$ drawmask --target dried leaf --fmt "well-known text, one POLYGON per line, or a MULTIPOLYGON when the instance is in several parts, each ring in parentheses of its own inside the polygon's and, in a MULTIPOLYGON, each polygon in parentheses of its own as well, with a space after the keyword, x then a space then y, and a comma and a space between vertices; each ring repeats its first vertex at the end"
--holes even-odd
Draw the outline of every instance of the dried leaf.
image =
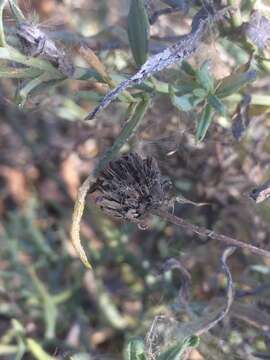
MULTIPOLYGON (((228 256, 231 256, 236 248, 234 247, 229 247, 223 251, 221 259, 221 265, 227 279, 226 304, 224 309, 220 310, 220 308, 210 313, 204 314, 203 316, 197 317, 186 323, 180 323, 174 319, 163 316, 156 316, 150 328, 146 338, 146 346, 149 357, 155 359, 160 350, 165 348, 165 353, 169 355, 171 350, 174 355, 173 349, 176 350, 176 347, 186 339, 195 336, 198 341, 198 337, 206 333, 214 327, 225 318, 230 310, 233 302, 233 283, 231 273, 227 263, 228 256), (170 345, 168 350, 168 344, 170 345)), ((163 359, 167 359, 170 357, 164 357, 163 359)), ((185 350, 189 350, 186 347, 185 350)), ((175 359, 179 359, 179 357, 175 359)))
POLYGON ((190 298, 191 290, 191 275, 181 263, 179 260, 173 258, 169 258, 165 263, 163 267, 163 271, 170 271, 176 269, 180 272, 181 276, 181 286, 179 290, 179 302, 182 304, 187 304, 190 298))
POLYGON ((268 179, 264 184, 256 188, 252 189, 253 190, 249 193, 249 197, 255 201, 256 203, 260 203, 264 201, 270 197, 270 179, 268 179))
POLYGON ((33 57, 42 56, 53 64, 56 65, 61 72, 68 77, 72 76, 74 72, 74 67, 70 59, 62 48, 56 45, 54 41, 43 31, 39 25, 29 21, 25 20, 24 16, 20 10, 17 6, 13 1, 9 1, 10 6, 14 17, 16 21, 16 34, 21 43, 25 55, 33 57))
POLYGON ((265 48, 270 38, 270 21, 258 11, 254 11, 250 19, 250 21, 245 27, 245 32, 247 37, 256 45, 261 49, 265 48))
POLYGON ((210 203, 206 203, 204 202, 200 203, 194 202, 186 198, 182 195, 177 195, 177 197, 175 199, 176 202, 182 204, 190 204, 198 207, 203 206, 210 205, 210 203))
POLYGON ((248 126, 250 121, 249 114, 249 107, 251 99, 251 95, 245 95, 243 100, 239 103, 237 107, 236 112, 233 118, 232 131, 232 133, 234 137, 237 141, 241 140, 248 126))
POLYGON ((90 66, 91 67, 96 70, 98 74, 102 77, 105 82, 109 84, 112 81, 109 76, 104 66, 94 52, 90 47, 82 46, 81 46, 79 50, 80 53, 90 66))

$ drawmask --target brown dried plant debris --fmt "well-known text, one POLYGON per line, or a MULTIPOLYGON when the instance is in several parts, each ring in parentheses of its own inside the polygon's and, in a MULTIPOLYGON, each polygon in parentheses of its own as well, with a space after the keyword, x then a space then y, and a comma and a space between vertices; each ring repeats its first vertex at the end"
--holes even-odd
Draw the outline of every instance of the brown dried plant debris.
POLYGON ((270 39, 270 23, 269 19, 262 15, 259 11, 255 10, 252 14, 249 23, 245 23, 244 30, 246 35, 254 45, 258 46, 258 48, 263 49, 266 47, 270 39))
POLYGON ((37 57, 42 57, 48 60, 60 70, 65 76, 70 77, 72 76, 75 70, 74 66, 70 58, 65 51, 62 46, 61 46, 51 39, 49 34, 43 30, 41 25, 36 22, 38 21, 23 19, 18 19, 11 2, 9 2, 12 13, 16 22, 16 29, 15 33, 19 41, 22 48, 23 53, 28 56, 37 57))
POLYGON ((41 56, 47 59, 57 66, 62 73, 68 77, 72 76, 74 72, 74 67, 70 59, 65 52, 63 48, 60 47, 52 40, 49 37, 41 28, 38 24, 36 24, 26 21, 17 25, 16 35, 17 35, 23 47, 24 53, 34 57, 41 56))
POLYGON ((249 194, 249 197, 255 201, 256 203, 260 203, 264 201, 270 197, 270 180, 269 178, 266 182, 259 186, 253 189, 252 190, 249 194))
POLYGON ((102 170, 96 181, 91 187, 90 192, 98 191, 100 193, 96 198, 97 205, 106 213, 116 218, 131 221, 139 224, 151 210, 163 207, 168 207, 170 201, 171 183, 169 179, 162 176, 155 159, 151 157, 143 159, 134 151, 108 163, 108 167, 102 170))

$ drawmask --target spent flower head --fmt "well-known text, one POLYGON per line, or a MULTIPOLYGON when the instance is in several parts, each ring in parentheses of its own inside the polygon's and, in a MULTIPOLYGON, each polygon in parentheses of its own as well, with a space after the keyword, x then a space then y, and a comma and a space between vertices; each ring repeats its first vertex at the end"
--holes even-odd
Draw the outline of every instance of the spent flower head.
POLYGON ((104 212, 116 218, 139 223, 154 209, 162 207, 168 208, 170 204, 171 195, 171 181, 167 178, 162 176, 156 161, 153 157, 142 158, 134 151, 115 160, 111 161, 107 167, 101 171, 96 181, 91 188, 90 192, 97 191, 96 203, 104 212))

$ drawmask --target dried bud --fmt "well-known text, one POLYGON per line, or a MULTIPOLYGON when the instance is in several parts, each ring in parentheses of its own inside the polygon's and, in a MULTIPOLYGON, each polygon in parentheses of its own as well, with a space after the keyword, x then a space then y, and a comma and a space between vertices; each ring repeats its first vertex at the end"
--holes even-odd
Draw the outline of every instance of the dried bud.
POLYGON ((119 219, 129 220, 133 222, 140 223, 151 210, 162 207, 168 207, 169 205, 171 184, 170 180, 162 176, 158 167, 157 163, 154 158, 150 157, 143 159, 136 153, 130 153, 110 162, 108 166, 101 172, 94 185, 91 187, 90 192, 98 191, 100 193, 96 198, 96 203, 103 211, 112 216, 119 219))

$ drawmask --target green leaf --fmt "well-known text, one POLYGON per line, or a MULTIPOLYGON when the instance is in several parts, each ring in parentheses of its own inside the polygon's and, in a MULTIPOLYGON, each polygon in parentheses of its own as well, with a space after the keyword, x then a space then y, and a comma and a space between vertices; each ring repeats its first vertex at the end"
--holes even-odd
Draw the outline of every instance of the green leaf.
POLYGON ((223 98, 228 96, 239 91, 243 86, 255 80, 257 74, 255 70, 250 70, 248 71, 235 73, 221 80, 217 89, 215 93, 215 95, 219 97, 219 98, 223 98))
POLYGON ((196 133, 196 140, 199 142, 203 140, 212 121, 214 112, 212 106, 209 104, 207 104, 200 117, 199 120, 196 133))
POLYGON ((146 96, 138 103, 131 104, 128 110, 128 118, 121 132, 117 138, 114 143, 106 152, 104 156, 100 160, 95 170, 96 174, 100 171, 117 155, 120 150, 134 135, 144 119, 144 117, 150 105, 150 98, 146 96))
POLYGON ((129 12, 128 17, 128 33, 129 41, 133 56, 136 63, 139 67, 144 64, 147 59, 148 50, 149 42, 149 22, 147 14, 143 0, 131 0, 129 12))
POLYGON ((16 99, 16 103, 21 107, 23 107, 25 104, 30 93, 35 89, 41 85, 45 83, 47 83, 51 81, 59 81, 58 79, 54 79, 51 75, 51 74, 46 73, 42 73, 40 76, 33 79, 26 83, 26 85, 22 87, 19 91, 16 99))
POLYGON ((181 66, 182 68, 186 73, 187 74, 191 76, 196 76, 196 70, 185 60, 183 60, 181 66))
POLYGON ((125 349, 124 354, 124 360, 146 360, 146 358, 144 348, 144 343, 143 339, 139 338, 135 339, 133 339, 129 341, 125 349))
POLYGON ((180 344, 175 345, 166 350, 161 354, 159 356, 156 360, 181 360, 181 358, 185 351, 189 348, 194 348, 198 346, 199 342, 199 337, 195 335, 192 335, 186 339, 180 344))
POLYGON ((203 100, 197 98, 191 93, 190 93, 180 96, 175 95, 172 86, 170 86, 169 91, 171 101, 174 106, 180 110, 183 111, 187 112, 195 108, 197 104, 201 102, 203 100))
POLYGON ((63 78, 63 74, 50 63, 44 59, 27 57, 22 54, 17 50, 14 48, 10 46, 6 46, 5 48, 1 47, 0 48, 0 59, 12 61, 12 62, 16 62, 24 65, 42 70, 43 70, 50 73, 56 77, 61 78, 63 78))
POLYGON ((209 63, 209 61, 205 61, 207 62, 204 62, 200 69, 200 70, 197 71, 197 78, 200 83, 204 88, 206 90, 209 92, 212 92, 214 88, 214 79, 209 69, 210 68, 209 63))
POLYGON ((213 95, 209 95, 208 98, 208 103, 219 113, 224 116, 225 115, 227 111, 226 107, 223 103, 218 97, 213 95))
MULTIPOLYGON (((43 315, 45 323, 45 338, 47 339, 51 339, 55 337, 55 333, 57 316, 57 308, 53 302, 53 299, 44 285, 40 280, 37 275, 33 267, 32 267, 28 269, 28 272, 31 278, 33 284, 35 288, 36 292, 43 307, 43 315)), ((35 345, 34 343, 33 345, 33 349, 38 349, 35 345)), ((48 359, 45 356, 44 359, 48 359)), ((42 357, 39 358, 42 359, 42 357)))
POLYGON ((41 346, 37 341, 31 338, 27 338, 26 341, 27 346, 32 355, 33 355, 34 359, 39 360, 55 360, 55 358, 46 353, 41 346))
POLYGON ((25 329, 21 323, 17 320, 16 319, 12 319, 11 322, 12 326, 15 331, 15 335, 17 343, 17 347, 16 358, 15 356, 14 360, 22 360, 24 356, 27 349, 26 350, 25 337, 25 329))
POLYGON ((201 88, 197 88, 192 91, 194 95, 198 98, 203 99, 205 99, 207 95, 207 91, 206 93, 205 89, 201 88))

